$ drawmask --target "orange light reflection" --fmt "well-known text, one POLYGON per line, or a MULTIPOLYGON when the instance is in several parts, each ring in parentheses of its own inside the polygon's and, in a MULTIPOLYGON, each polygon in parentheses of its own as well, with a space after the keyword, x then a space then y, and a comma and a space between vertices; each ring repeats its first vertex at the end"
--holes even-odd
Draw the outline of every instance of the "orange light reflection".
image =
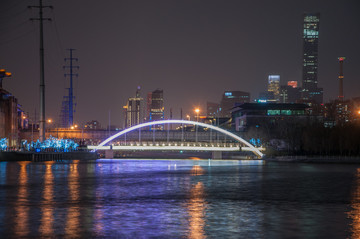
POLYGON ((30 162, 26 161, 22 161, 18 162, 20 165, 20 171, 18 181, 19 179, 19 187, 17 205, 15 208, 16 213, 15 222, 15 228, 17 228, 16 232, 15 232, 18 237, 25 237, 29 232, 28 217, 29 219, 29 209, 30 208, 25 205, 28 201, 28 187, 27 189, 28 177, 26 167, 30 162))
POLYGON ((356 187, 353 193, 351 203, 352 210, 348 213, 349 218, 353 219, 352 220, 351 226, 352 226, 351 230, 352 234, 351 238, 357 239, 360 238, 360 168, 358 168, 357 171, 356 187))
POLYGON ((204 186, 202 182, 199 182, 195 185, 194 185, 190 191, 190 196, 191 198, 189 202, 188 209, 190 217, 189 220, 189 229, 190 229, 188 237, 191 238, 197 239, 206 238, 204 227, 205 227, 205 213, 206 203, 204 199, 204 186))
POLYGON ((39 230, 42 236, 48 236, 52 235, 53 231, 53 205, 52 207, 53 199, 53 181, 54 179, 52 171, 52 167, 53 161, 46 161, 45 163, 46 169, 44 177, 44 181, 43 200, 41 210, 42 214, 41 223, 39 230))
MULTIPOLYGON (((205 225, 205 219, 204 221, 205 215, 206 202, 204 199, 205 195, 204 194, 204 186, 202 182, 197 182, 197 184, 193 185, 190 191, 190 199, 188 205, 188 210, 190 218, 189 219, 189 233, 188 237, 191 238, 201 239, 206 237, 204 229, 205 225)), ((199 165, 194 165, 191 170, 191 176, 199 176, 204 174, 204 169, 199 165)))
MULTIPOLYGON (((78 202, 80 198, 80 193, 78 166, 79 160, 74 160, 72 165, 71 163, 70 168, 70 172, 68 176, 68 180, 69 194, 71 204, 78 205, 78 202)), ((65 230, 66 235, 71 237, 74 238, 80 237, 80 230, 79 232, 80 224, 80 208, 76 206, 71 206, 68 210, 66 223, 65 230)))

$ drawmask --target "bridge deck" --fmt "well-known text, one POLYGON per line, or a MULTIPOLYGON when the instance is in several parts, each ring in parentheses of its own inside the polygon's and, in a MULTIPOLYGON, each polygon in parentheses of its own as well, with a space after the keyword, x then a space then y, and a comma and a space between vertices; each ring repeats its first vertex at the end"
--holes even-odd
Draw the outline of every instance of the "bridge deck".
MULTIPOLYGON (((143 143, 136 142, 128 143, 124 145, 117 145, 103 146, 99 147, 96 145, 88 146, 88 149, 93 150, 97 147, 97 150, 110 150, 110 149, 118 151, 144 150, 145 151, 251 151, 250 147, 243 147, 239 144, 233 143, 178 143, 163 143, 141 142, 143 143)), ((263 152, 264 148, 257 148, 263 152)))

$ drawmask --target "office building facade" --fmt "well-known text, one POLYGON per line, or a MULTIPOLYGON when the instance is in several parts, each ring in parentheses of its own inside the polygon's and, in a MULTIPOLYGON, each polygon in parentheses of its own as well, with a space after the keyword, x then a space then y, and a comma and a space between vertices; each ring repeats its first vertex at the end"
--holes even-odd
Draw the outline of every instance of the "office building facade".
POLYGON ((124 108, 125 108, 125 126, 126 128, 131 127, 135 125, 140 124, 144 122, 144 105, 143 107, 144 101, 142 97, 141 99, 140 92, 140 87, 138 87, 136 91, 136 93, 135 97, 132 97, 128 99, 127 104, 124 108))
POLYGON ((219 110, 220 116, 221 117, 231 117, 231 112, 232 108, 236 106, 238 104, 245 103, 249 103, 250 101, 250 94, 249 92, 237 91, 225 91, 222 97, 219 110))
POLYGON ((272 92, 272 98, 269 98, 268 101, 271 102, 279 102, 280 94, 280 75, 269 75, 268 78, 268 92, 272 92))
POLYGON ((153 121, 164 120, 164 107, 163 90, 161 89, 157 89, 151 93, 151 97, 149 121, 153 121))
POLYGON ((320 13, 304 13, 303 32, 303 67, 302 90, 302 96, 303 100, 314 101, 318 103, 323 103, 323 89, 318 87, 318 51, 319 37, 319 33, 320 13))

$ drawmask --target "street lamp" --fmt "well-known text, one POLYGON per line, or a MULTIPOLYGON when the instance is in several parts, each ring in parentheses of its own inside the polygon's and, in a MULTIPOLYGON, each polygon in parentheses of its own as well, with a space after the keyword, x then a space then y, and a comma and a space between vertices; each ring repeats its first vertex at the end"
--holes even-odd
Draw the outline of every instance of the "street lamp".
POLYGON ((190 115, 186 115, 187 118, 190 122, 190 115))
POLYGON ((7 77, 11 77, 13 75, 9 72, 5 72, 7 71, 4 69, 0 69, 0 88, 2 88, 2 82, 3 78, 7 77))
POLYGON ((196 108, 195 111, 197 115, 197 121, 198 123, 200 109, 198 108, 196 108))

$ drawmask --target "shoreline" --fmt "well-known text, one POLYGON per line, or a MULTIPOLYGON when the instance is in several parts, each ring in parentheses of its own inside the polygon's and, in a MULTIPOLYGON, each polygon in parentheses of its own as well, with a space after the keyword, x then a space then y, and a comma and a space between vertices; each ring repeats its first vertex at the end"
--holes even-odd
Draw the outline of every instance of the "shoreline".
POLYGON ((336 156, 278 156, 274 157, 270 157, 268 158, 266 157, 262 160, 266 161, 271 162, 284 162, 305 163, 330 163, 351 164, 360 164, 360 157, 337 156, 336 156))
POLYGON ((31 152, 11 151, 7 151, 3 152, 0 152, 0 162, 26 161, 38 162, 45 161, 52 161, 73 160, 77 159, 80 160, 92 160, 97 159, 97 154, 95 153, 83 151, 63 152, 31 152))

